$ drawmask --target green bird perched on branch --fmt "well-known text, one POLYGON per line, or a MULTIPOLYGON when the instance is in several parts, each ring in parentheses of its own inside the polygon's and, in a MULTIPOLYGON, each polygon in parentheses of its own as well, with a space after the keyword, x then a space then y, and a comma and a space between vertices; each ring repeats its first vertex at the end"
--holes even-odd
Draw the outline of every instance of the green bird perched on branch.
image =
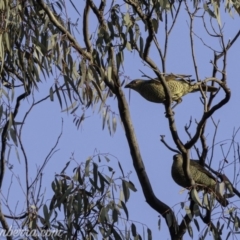
MULTIPOLYGON (((209 86, 205 85, 200 82, 192 84, 191 82, 186 80, 182 78, 178 80, 176 76, 174 75, 166 75, 165 78, 167 84, 170 91, 173 102, 174 101, 178 103, 175 106, 182 101, 182 96, 186 95, 186 94, 198 91, 200 91, 200 87, 201 85, 203 91, 211 92, 215 92, 219 89, 218 88, 211 86, 209 86)), ((149 101, 157 103, 164 103, 166 99, 164 90, 163 86, 159 80, 155 79, 153 80, 149 80, 135 79, 125 86, 125 88, 129 88, 134 90, 138 92, 143 97, 149 101)))
MULTIPOLYGON (((198 190, 207 189, 211 191, 215 194, 217 200, 221 205, 225 207, 228 205, 228 201, 217 191, 216 190, 216 186, 217 182, 215 177, 201 165, 199 163, 197 160, 190 160, 190 171, 193 179, 198 186, 197 187, 198 190)), ((173 156, 173 162, 171 172, 173 180, 179 185, 185 188, 191 187, 188 182, 185 176, 183 168, 183 158, 181 154, 177 154, 173 156)))

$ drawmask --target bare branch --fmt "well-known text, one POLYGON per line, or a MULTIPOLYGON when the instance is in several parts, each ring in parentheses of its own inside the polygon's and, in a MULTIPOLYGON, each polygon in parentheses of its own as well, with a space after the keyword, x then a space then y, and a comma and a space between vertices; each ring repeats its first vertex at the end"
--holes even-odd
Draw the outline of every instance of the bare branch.
POLYGON ((121 88, 119 87, 117 90, 116 94, 118 101, 119 112, 124 126, 127 139, 129 145, 132 158, 134 167, 138 176, 144 195, 148 204, 165 218, 166 222, 169 215, 169 213, 173 224, 169 228, 171 236, 175 236, 175 231, 177 223, 175 216, 173 212, 170 207, 161 201, 156 197, 154 193, 147 174, 145 168, 140 152, 138 144, 134 131, 131 121, 129 111, 128 105, 125 98, 121 88))
POLYGON ((222 88, 225 92, 225 98, 223 99, 218 103, 212 107, 209 111, 205 112, 204 113, 197 127, 196 132, 192 139, 188 142, 185 144, 185 148, 188 149, 190 149, 197 141, 201 133, 201 132, 206 120, 210 117, 211 117, 214 112, 219 109, 229 101, 231 94, 231 93, 230 89, 226 86, 225 82, 222 82, 218 80, 215 78, 206 78, 204 82, 210 81, 214 81, 218 83, 222 88))
POLYGON ((83 22, 83 33, 84 41, 86 45, 87 49, 89 53, 92 53, 92 48, 91 44, 89 40, 89 32, 88 34, 89 28, 89 18, 90 6, 88 1, 86 1, 86 4, 84 9, 83 22))
POLYGON ((179 1, 178 3, 178 7, 173 20, 172 24, 169 29, 168 32, 168 34, 169 36, 175 24, 180 11, 181 5, 183 1, 179 1))
POLYGON ((56 142, 52 148, 47 155, 44 161, 37 174, 35 178, 29 186, 29 189, 31 189, 31 188, 35 183, 38 180, 39 176, 42 172, 45 166, 55 152, 57 151, 56 148, 57 147, 59 142, 62 135, 63 127, 63 119, 62 121, 61 130, 59 136, 57 138, 56 142))
POLYGON ((193 13, 191 13, 188 6, 187 1, 184 1, 187 11, 189 15, 190 21, 190 27, 189 31, 191 46, 191 48, 193 63, 195 71, 195 73, 197 81, 199 81, 199 77, 197 64, 195 54, 194 48, 193 31, 193 25, 194 17, 198 10, 198 8, 195 8, 195 9, 193 13))
MULTIPOLYGON (((240 29, 236 34, 234 38, 230 41, 229 42, 227 45, 226 50, 227 51, 231 48, 240 35, 240 29)), ((215 57, 217 57, 217 59, 221 58, 224 54, 224 52, 221 53, 215 57)))
POLYGON ((176 150, 168 145, 165 140, 165 136, 164 135, 160 135, 161 139, 159 140, 171 151, 177 153, 178 153, 180 152, 176 150))

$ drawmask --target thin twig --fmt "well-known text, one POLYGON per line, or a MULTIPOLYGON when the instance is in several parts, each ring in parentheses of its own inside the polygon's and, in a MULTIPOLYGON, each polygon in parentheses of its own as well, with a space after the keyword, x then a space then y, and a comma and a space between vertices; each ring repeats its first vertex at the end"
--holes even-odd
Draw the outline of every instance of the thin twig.
POLYGON ((161 139, 159 140, 171 151, 177 153, 178 153, 180 152, 175 149, 169 146, 166 142, 164 138, 166 137, 164 135, 160 135, 161 139))
POLYGON ((193 13, 191 13, 188 6, 187 1, 184 1, 187 11, 189 15, 190 21, 190 27, 189 31, 191 47, 192 57, 194 68, 197 82, 198 81, 199 81, 198 67, 195 54, 194 48, 193 31, 193 27, 194 17, 198 10, 198 8, 195 9, 193 13))
POLYGON ((216 104, 208 111, 203 113, 203 115, 197 127, 196 132, 191 141, 187 142, 185 145, 186 149, 190 149, 197 141, 198 140, 202 130, 202 128, 204 125, 206 120, 213 115, 214 112, 219 109, 224 105, 230 100, 231 93, 230 89, 226 86, 226 84, 220 81, 215 78, 208 78, 203 81, 206 83, 208 82, 206 81, 214 81, 218 83, 221 86, 225 93, 225 97, 220 102, 216 104))

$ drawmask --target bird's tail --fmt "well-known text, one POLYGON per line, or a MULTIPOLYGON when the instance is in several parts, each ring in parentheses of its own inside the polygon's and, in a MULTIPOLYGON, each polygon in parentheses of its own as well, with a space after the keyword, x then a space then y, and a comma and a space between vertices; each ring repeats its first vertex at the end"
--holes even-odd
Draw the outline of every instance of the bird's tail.
POLYGON ((211 92, 215 92, 219 89, 213 86, 203 85, 201 86, 203 91, 211 92))
POLYGON ((215 92, 219 89, 218 88, 211 86, 206 85, 202 85, 202 90, 204 91, 211 92, 215 92))
POLYGON ((190 85, 190 88, 188 84, 188 91, 191 92, 195 92, 200 91, 200 85, 202 89, 205 93, 205 91, 210 92, 215 92, 219 89, 213 86, 210 86, 205 84, 199 83, 195 83, 197 84, 190 85))

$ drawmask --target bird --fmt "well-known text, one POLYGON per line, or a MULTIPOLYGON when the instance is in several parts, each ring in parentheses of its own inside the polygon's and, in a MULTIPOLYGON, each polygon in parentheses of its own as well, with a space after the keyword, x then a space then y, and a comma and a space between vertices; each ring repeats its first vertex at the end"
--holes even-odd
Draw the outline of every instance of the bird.
MULTIPOLYGON (((201 86, 203 91, 211 92, 215 92, 219 89, 217 88, 212 86, 208 86, 203 84, 200 82, 192 84, 191 82, 186 80, 182 78, 178 80, 177 79, 176 75, 171 74, 166 76, 165 75, 165 79, 171 94, 172 100, 176 102, 176 104, 174 107, 179 103, 182 102, 182 97, 187 94, 193 92, 200 91, 200 84, 201 86)), ((130 82, 129 84, 125 85, 125 88, 129 88, 134 90, 138 92, 139 94, 147 100, 151 102, 158 103, 164 103, 166 99, 164 90, 163 86, 160 81, 156 78, 157 79, 148 80, 140 79, 136 79, 130 82)))
MULTIPOLYGON (((220 192, 216 191, 216 187, 217 183, 216 178, 200 164, 198 160, 194 160, 190 159, 190 169, 191 175, 197 186, 197 189, 200 190, 206 189, 209 192, 213 192, 215 195, 217 200, 221 205, 225 207, 229 204, 227 200, 224 196, 222 196, 220 192)), ((187 188, 191 187, 185 176, 183 168, 183 158, 181 154, 177 154, 173 156, 173 162, 171 170, 171 174, 173 179, 176 183, 182 187, 187 188)))

